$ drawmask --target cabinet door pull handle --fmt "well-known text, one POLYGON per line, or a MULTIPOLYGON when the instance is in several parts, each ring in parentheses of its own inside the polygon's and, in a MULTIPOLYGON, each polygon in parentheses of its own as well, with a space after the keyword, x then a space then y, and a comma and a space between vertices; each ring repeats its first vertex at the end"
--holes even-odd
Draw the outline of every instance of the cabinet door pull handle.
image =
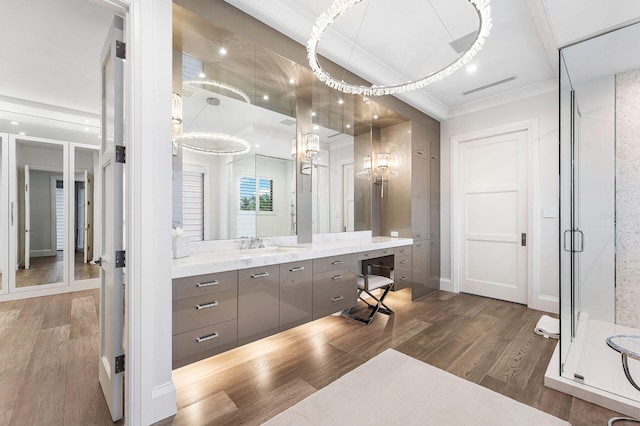
POLYGON ((291 273, 292 272, 296 272, 303 271, 305 268, 303 266, 299 266, 297 267, 293 267, 289 269, 291 273))
POLYGON ((196 342, 199 343, 200 343, 217 338, 219 336, 218 332, 217 332, 212 333, 212 334, 196 338, 196 342))
POLYGON ((371 256, 371 253, 365 253, 364 256, 367 257, 371 256))
POLYGON ((342 296, 336 296, 338 297, 334 297, 330 300, 333 302, 337 302, 342 300, 345 298, 342 296))
POLYGON ((219 305, 219 303, 218 301, 214 301, 214 302, 203 304, 198 304, 195 306, 197 310, 200 310, 215 307, 219 305))
POLYGON ((407 249, 402 249, 398 251, 401 253, 406 253, 407 251, 407 249))
POLYGON ((269 277, 269 273, 268 272, 265 272, 261 273, 253 274, 252 273, 251 278, 257 279, 258 278, 262 278, 269 277))
POLYGON ((424 244, 418 244, 417 247, 419 247, 419 248, 424 246, 424 244))
POLYGON ((405 264, 409 262, 407 260, 403 260, 399 262, 401 263, 399 264, 405 264))
POLYGON ((334 261, 330 264, 334 265, 338 265, 343 264, 343 261, 341 260, 338 260, 334 261))
POLYGON ((403 281, 407 281, 408 279, 408 278, 404 276, 399 280, 403 281))
POLYGON ((434 246, 438 243, 436 241, 432 241, 431 244, 433 246, 434 246))
POLYGON ((341 275, 336 275, 331 278, 334 280, 338 280, 344 277, 341 275))
POLYGON ((423 237, 423 234, 416 234, 416 238, 420 238, 423 237))
POLYGON ((217 280, 212 280, 214 281, 206 282, 201 282, 203 283, 198 282, 196 285, 196 287, 201 288, 211 286, 219 285, 219 281, 217 280))

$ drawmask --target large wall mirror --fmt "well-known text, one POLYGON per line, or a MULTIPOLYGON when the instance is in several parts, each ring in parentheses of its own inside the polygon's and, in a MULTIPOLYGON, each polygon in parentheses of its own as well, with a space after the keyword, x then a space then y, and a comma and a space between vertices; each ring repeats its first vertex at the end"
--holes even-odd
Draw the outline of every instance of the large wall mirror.
POLYGON ((174 127, 174 227, 182 227, 192 241, 329 233, 372 229, 372 192, 376 184, 366 166, 366 157, 371 157, 377 133, 374 128, 396 124, 407 119, 362 97, 340 94, 316 80, 310 70, 255 44, 175 4, 173 26, 174 41, 173 92, 180 95, 181 124, 174 127), (308 132, 318 136, 319 146, 308 155, 301 140, 308 132))
POLYGON ((64 179, 63 175, 64 159, 64 146, 60 144, 44 143, 27 140, 16 140, 17 203, 16 210, 17 230, 16 259, 17 265, 15 287, 20 288, 64 282, 65 236, 64 179))

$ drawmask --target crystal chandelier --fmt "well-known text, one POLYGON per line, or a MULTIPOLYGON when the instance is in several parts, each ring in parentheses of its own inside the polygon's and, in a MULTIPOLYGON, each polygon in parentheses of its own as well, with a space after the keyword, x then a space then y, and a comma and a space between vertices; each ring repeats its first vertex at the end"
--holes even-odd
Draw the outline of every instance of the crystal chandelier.
POLYGON ((217 88, 229 91, 241 97, 246 103, 251 104, 251 100, 247 94, 238 88, 234 86, 214 80, 206 79, 190 79, 188 80, 184 80, 182 84, 195 85, 200 85, 217 87, 217 88))
POLYGON ((307 44, 307 50, 310 67, 318 79, 330 87, 346 93, 367 96, 380 96, 406 92, 419 89, 441 80, 461 68, 470 61, 482 48, 491 28, 490 5, 490 0, 467 0, 475 8, 479 18, 479 29, 474 44, 453 62, 421 79, 403 84, 387 86, 366 86, 350 84, 344 81, 338 81, 322 68, 318 61, 317 48, 320 40, 325 31, 336 19, 362 0, 334 0, 330 7, 317 18, 307 44))
POLYGON ((223 133, 195 132, 187 132, 178 137, 183 143, 183 149, 200 154, 215 155, 237 155, 244 154, 250 151, 250 144, 245 140, 235 136, 223 133))

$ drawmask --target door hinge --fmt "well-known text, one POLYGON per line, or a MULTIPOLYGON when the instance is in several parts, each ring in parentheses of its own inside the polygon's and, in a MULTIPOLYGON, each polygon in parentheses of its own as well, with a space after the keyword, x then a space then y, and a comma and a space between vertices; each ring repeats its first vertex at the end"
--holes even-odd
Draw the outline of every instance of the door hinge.
POLYGON ((28 184, 25 184, 25 192, 28 192, 28 184))
POLYGON ((120 268, 125 267, 125 251, 116 251, 115 256, 115 266, 116 268, 120 268))
POLYGON ((116 42, 116 57, 120 59, 126 60, 126 43, 118 40, 116 42))
POLYGON ((115 374, 121 373, 125 371, 125 354, 115 357, 115 374))
POLYGON ((527 235, 526 233, 522 233, 521 236, 521 246, 527 246, 527 235))
POLYGON ((116 146, 115 149, 115 159, 116 163, 125 163, 126 161, 126 147, 124 146, 116 146))

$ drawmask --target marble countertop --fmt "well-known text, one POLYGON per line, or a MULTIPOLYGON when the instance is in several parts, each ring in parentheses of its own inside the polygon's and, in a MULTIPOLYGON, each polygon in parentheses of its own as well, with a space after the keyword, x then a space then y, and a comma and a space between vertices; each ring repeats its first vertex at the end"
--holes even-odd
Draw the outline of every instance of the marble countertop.
POLYGON ((325 257, 353 253, 404 246, 413 244, 413 240, 409 238, 381 237, 370 237, 354 239, 316 242, 304 244, 281 245, 258 249, 238 249, 202 251, 190 254, 190 256, 173 260, 172 271, 172 277, 176 278, 257 267, 325 257))

